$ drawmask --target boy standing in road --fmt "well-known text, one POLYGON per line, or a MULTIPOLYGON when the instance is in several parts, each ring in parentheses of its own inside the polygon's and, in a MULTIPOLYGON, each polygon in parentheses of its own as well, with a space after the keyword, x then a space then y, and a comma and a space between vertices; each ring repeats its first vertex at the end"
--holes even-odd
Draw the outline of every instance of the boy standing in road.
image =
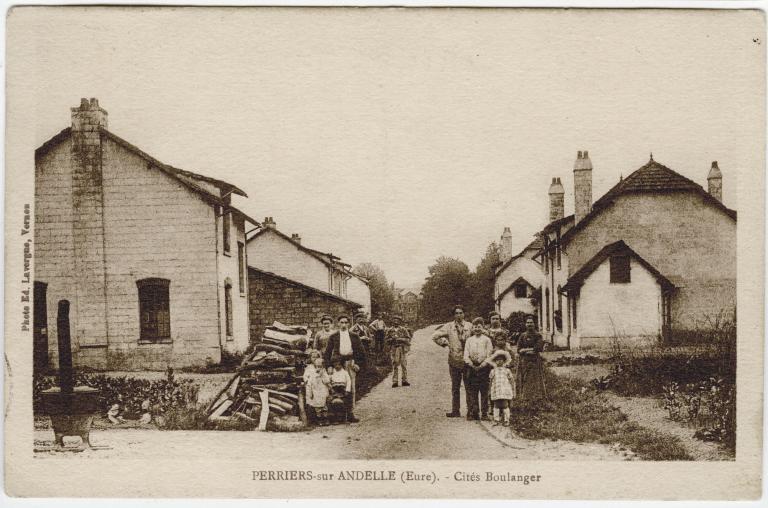
POLYGON ((463 359, 467 367, 465 382, 467 390, 468 420, 488 419, 488 405, 489 367, 485 360, 493 353, 493 345, 490 338, 484 334, 484 320, 478 316, 473 322, 473 334, 466 341, 463 359))

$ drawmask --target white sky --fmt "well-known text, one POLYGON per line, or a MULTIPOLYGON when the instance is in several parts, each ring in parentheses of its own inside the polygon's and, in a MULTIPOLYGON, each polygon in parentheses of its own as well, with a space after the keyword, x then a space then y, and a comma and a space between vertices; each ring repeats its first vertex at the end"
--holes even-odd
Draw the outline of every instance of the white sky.
POLYGON ((91 10, 76 18, 60 9, 37 14, 25 35, 36 69, 34 128, 38 145, 66 126, 80 97, 97 97, 109 114, 110 130, 166 163, 233 182, 250 195, 236 204, 257 219, 272 215, 283 233, 300 233, 306 246, 337 254, 353 265, 366 260, 377 264, 400 286, 419 286, 433 261, 440 255, 457 256, 474 269, 489 242, 497 240, 504 226, 511 226, 516 251, 528 243, 547 217, 549 181, 559 175, 566 189, 566 214, 572 213, 572 169, 577 150, 588 149, 593 162, 593 199, 647 161, 651 150, 656 160, 705 186, 711 160, 718 160, 724 176, 724 202, 736 209, 737 174, 763 167, 764 45, 752 41, 761 35, 763 18, 754 12, 523 10, 219 9, 91 10))

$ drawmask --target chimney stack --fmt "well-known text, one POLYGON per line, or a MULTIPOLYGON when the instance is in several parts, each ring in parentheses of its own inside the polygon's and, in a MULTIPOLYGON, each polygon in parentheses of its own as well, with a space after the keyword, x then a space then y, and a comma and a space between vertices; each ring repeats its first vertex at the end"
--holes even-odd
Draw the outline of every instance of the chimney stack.
POLYGON ((707 178, 708 184, 708 192, 715 198, 722 203, 722 174, 718 166, 718 161, 713 161, 707 178))
POLYGON ((512 256, 512 238, 511 231, 510 227, 505 227, 501 236, 500 253, 500 258, 502 262, 508 261, 512 256))
POLYGON ((552 222, 564 218, 564 189, 560 181, 560 178, 553 178, 549 190, 550 207, 549 216, 549 222, 552 222))
POLYGON ((574 223, 578 223, 581 220, 591 211, 592 201, 592 164, 587 150, 577 152, 577 158, 574 164, 574 223))
POLYGON ((299 244, 301 244, 301 237, 299 234, 295 233, 294 233, 291 235, 291 239, 295 242, 299 244))
POLYGON ((265 218, 263 222, 263 227, 266 228, 272 229, 276 229, 276 223, 273 218, 273 217, 269 216, 265 218))

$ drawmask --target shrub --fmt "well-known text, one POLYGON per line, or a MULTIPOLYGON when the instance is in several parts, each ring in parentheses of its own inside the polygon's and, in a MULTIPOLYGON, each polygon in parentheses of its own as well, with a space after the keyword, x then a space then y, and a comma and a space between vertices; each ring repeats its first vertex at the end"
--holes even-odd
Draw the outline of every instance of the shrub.
MULTIPOLYGON (((77 373, 75 379, 76 385, 84 385, 99 389, 103 400, 102 409, 105 413, 112 404, 120 404, 124 416, 131 417, 138 417, 141 413, 141 405, 144 400, 150 401, 152 415, 162 415, 173 409, 188 407, 196 405, 198 398, 198 388, 192 380, 178 380, 174 378, 173 371, 169 370, 165 379, 153 380, 139 379, 126 376, 118 377, 111 377, 101 374, 77 373)), ((40 377, 34 378, 33 389, 33 408, 37 414, 41 409, 41 391, 57 385, 55 377, 40 377)))
POLYGON ((664 386, 664 408, 668 411, 670 419, 694 424, 698 429, 694 436, 705 441, 714 441, 722 443, 731 450, 735 450, 736 422, 735 416, 736 406, 736 389, 734 384, 721 377, 712 377, 700 383, 693 383, 682 386, 674 382, 664 386))

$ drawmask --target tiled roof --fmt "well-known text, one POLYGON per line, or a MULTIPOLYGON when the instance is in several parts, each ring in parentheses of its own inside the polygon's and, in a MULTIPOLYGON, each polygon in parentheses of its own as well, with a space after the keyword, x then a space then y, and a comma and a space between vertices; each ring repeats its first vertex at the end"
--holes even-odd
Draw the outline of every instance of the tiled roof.
POLYGON ((531 250, 540 251, 543 247, 543 240, 538 236, 524 248, 516 255, 512 257, 505 262, 499 262, 494 265, 495 272, 498 273, 504 270, 516 259, 524 255, 525 252, 531 250))
POLYGON ((634 251, 624 242, 620 240, 605 246, 592 258, 588 261, 576 272, 569 278, 563 289, 566 292, 572 291, 579 288, 590 275, 610 256, 619 254, 628 255, 634 258, 652 274, 666 291, 674 288, 673 283, 663 275, 653 266, 634 251))
POLYGON ((706 191, 700 185, 665 166, 655 161, 651 158, 649 162, 620 181, 593 204, 591 211, 577 224, 563 235, 561 242, 565 246, 575 234, 582 229, 598 214, 618 197, 625 194, 642 193, 691 192, 699 194, 708 203, 719 209, 736 221, 736 211, 729 209, 706 191))
POLYGON ((519 277, 505 288, 504 290, 500 292, 496 300, 498 302, 509 292, 516 286, 522 283, 530 287, 535 290, 536 288, 529 282, 521 276, 519 277))

